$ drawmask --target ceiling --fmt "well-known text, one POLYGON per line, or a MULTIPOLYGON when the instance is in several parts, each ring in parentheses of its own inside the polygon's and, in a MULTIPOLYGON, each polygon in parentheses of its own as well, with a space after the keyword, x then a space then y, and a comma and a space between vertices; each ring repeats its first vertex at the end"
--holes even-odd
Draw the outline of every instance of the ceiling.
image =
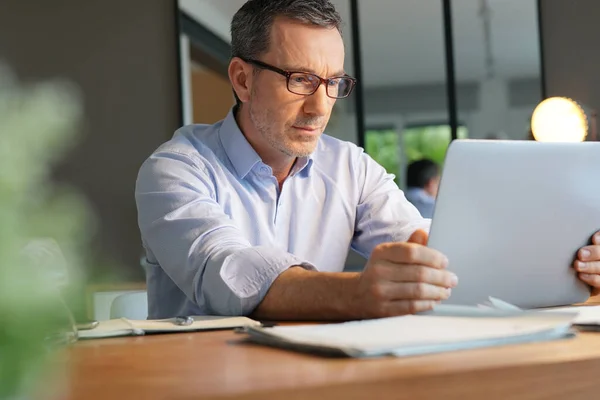
MULTIPOLYGON (((445 61, 442 10, 441 0, 359 0, 359 11, 364 86, 374 87, 379 86, 440 83, 445 81, 445 61)), ((490 10, 490 48, 495 77, 502 79, 537 78, 540 72, 537 0, 486 0, 490 10)), ((452 4, 456 75, 458 81, 480 81, 486 78, 486 46, 483 21, 480 14, 482 0, 453 0, 452 4)), ((180 7, 225 40, 230 41, 229 26, 231 18, 246 0, 180 0, 180 7)), ((348 71, 352 72, 351 26, 348 0, 333 0, 345 22, 344 35, 347 56, 346 63, 348 71)))

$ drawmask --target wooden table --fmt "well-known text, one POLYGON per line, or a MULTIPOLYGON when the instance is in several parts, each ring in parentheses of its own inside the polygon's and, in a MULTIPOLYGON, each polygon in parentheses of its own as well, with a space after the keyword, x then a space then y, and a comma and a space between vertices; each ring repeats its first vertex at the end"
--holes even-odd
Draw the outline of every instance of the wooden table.
POLYGON ((72 368, 68 399, 193 399, 200 398, 281 399, 321 398, 334 399, 482 399, 600 399, 600 333, 581 333, 576 338, 550 342, 464 351, 416 357, 360 360, 324 358, 244 343, 243 336, 229 331, 216 331, 185 334, 170 334, 140 337, 119 338, 80 342, 70 350, 72 368))

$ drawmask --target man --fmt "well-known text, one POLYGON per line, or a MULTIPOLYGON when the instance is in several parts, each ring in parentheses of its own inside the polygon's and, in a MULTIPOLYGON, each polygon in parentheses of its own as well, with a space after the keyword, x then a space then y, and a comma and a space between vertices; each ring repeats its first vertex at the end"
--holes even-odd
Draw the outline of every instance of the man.
POLYGON ((405 194, 407 199, 418 209, 422 217, 427 218, 432 218, 440 179, 440 175, 439 166, 433 161, 426 159, 415 161, 408 165, 407 170, 407 189, 405 194))
MULTIPOLYGON (((232 19, 232 56, 228 72, 238 104, 223 121, 211 126, 197 125, 181 128, 171 140, 156 150, 140 169, 136 189, 139 223, 146 254, 150 319, 195 314, 248 315, 273 320, 337 320, 391 316, 427 310, 449 296, 458 279, 447 269, 448 261, 443 254, 425 246, 429 224, 407 200, 384 169, 355 145, 322 135, 336 99, 349 95, 354 82, 343 72, 344 48, 340 31, 340 18, 329 0, 249 0, 232 19), (362 273, 341 273, 349 246, 370 259, 362 273)), ((590 246, 590 272, 599 271, 600 247, 590 246)), ((585 282, 600 284, 600 276, 592 275, 585 282)))

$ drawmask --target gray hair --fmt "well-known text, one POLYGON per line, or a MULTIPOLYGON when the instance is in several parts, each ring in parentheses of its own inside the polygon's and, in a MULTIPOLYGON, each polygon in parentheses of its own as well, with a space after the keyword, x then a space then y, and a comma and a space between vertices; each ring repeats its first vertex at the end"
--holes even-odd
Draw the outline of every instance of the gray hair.
POLYGON ((237 57, 249 59, 254 59, 269 50, 271 29, 276 17, 285 17, 302 23, 329 28, 336 28, 341 34, 341 17, 330 0, 248 0, 235 14, 231 23, 231 35, 232 57, 237 57))

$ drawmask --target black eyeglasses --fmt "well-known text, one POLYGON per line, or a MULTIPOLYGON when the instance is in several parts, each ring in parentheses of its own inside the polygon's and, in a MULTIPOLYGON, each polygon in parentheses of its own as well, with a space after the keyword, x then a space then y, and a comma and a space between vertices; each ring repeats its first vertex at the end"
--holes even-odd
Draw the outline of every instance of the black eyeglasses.
POLYGON ((346 75, 337 77, 327 78, 322 78, 317 75, 310 73, 298 71, 287 71, 257 60, 247 59, 239 57, 244 61, 260 68, 266 69, 277 73, 286 77, 287 83, 287 89, 292 93, 300 95, 310 95, 314 94, 322 83, 325 84, 327 96, 336 99, 348 97, 352 91, 356 83, 356 79, 346 75))

